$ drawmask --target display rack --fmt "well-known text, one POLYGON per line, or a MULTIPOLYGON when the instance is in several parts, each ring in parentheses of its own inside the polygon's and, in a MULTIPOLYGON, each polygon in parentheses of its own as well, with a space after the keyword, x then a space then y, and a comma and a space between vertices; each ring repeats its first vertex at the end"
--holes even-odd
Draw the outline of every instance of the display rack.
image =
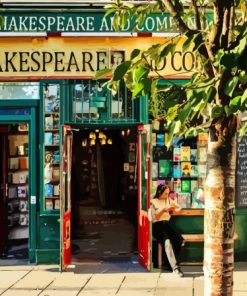
POLYGON ((60 144, 59 121, 60 117, 59 113, 60 107, 60 89, 58 84, 49 84, 44 85, 43 99, 44 107, 44 117, 43 115, 44 123, 44 210, 60 210, 60 144))

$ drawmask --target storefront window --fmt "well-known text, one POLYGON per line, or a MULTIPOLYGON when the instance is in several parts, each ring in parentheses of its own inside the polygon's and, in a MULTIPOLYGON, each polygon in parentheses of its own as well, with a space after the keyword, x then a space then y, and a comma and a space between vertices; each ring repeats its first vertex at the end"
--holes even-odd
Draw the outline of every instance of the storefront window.
POLYGON ((40 86, 38 82, 1 82, 0 85, 0 99, 6 100, 7 99, 39 99, 39 90, 40 86))
POLYGON ((72 116, 71 121, 76 122, 95 121, 100 122, 113 121, 134 120, 134 102, 131 98, 131 93, 127 91, 126 87, 122 86, 120 87, 118 92, 113 96, 111 92, 106 88, 108 87, 104 85, 105 81, 85 80, 78 80, 71 83, 72 103, 72 116))

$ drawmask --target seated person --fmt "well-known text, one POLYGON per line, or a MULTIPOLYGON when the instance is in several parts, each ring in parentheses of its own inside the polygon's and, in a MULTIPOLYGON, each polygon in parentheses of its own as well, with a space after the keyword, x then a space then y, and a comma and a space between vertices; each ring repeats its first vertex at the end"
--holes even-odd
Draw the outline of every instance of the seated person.
POLYGON ((178 256, 183 242, 183 238, 173 227, 169 221, 171 216, 169 215, 174 211, 179 211, 180 209, 179 205, 173 200, 170 200, 169 195, 170 191, 168 186, 162 184, 158 185, 156 193, 154 197, 151 201, 151 205, 153 225, 153 235, 159 243, 161 243, 170 265, 174 273, 180 277, 183 277, 183 273, 180 269, 180 266, 178 260, 178 256))

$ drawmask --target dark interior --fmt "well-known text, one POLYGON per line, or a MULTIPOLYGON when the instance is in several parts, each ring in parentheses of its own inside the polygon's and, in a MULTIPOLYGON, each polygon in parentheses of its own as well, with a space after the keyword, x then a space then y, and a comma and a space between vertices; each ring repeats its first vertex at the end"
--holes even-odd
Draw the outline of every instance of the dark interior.
POLYGON ((136 135, 127 134, 126 130, 95 130, 97 132, 90 130, 73 131, 72 199, 72 236, 73 240, 72 249, 72 253, 73 259, 79 261, 90 260, 130 259, 137 249, 136 238, 137 204, 137 190, 129 190, 131 187, 129 183, 129 173, 124 168, 124 164, 129 161, 128 155, 129 149, 129 142, 136 141, 136 135), (106 138, 106 143, 102 144, 101 136, 102 132, 106 138), (95 134, 96 139, 92 146, 90 141, 95 134))

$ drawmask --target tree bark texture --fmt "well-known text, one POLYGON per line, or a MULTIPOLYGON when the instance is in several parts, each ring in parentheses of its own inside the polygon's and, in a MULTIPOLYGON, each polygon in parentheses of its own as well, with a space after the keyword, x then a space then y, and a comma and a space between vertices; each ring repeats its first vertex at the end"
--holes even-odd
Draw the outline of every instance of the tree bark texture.
POLYGON ((234 245, 234 220, 235 198, 235 180, 236 158, 236 117, 219 119, 211 126, 209 136, 207 174, 206 181, 204 185, 205 201, 204 228, 204 296, 231 296, 233 292, 234 245))

